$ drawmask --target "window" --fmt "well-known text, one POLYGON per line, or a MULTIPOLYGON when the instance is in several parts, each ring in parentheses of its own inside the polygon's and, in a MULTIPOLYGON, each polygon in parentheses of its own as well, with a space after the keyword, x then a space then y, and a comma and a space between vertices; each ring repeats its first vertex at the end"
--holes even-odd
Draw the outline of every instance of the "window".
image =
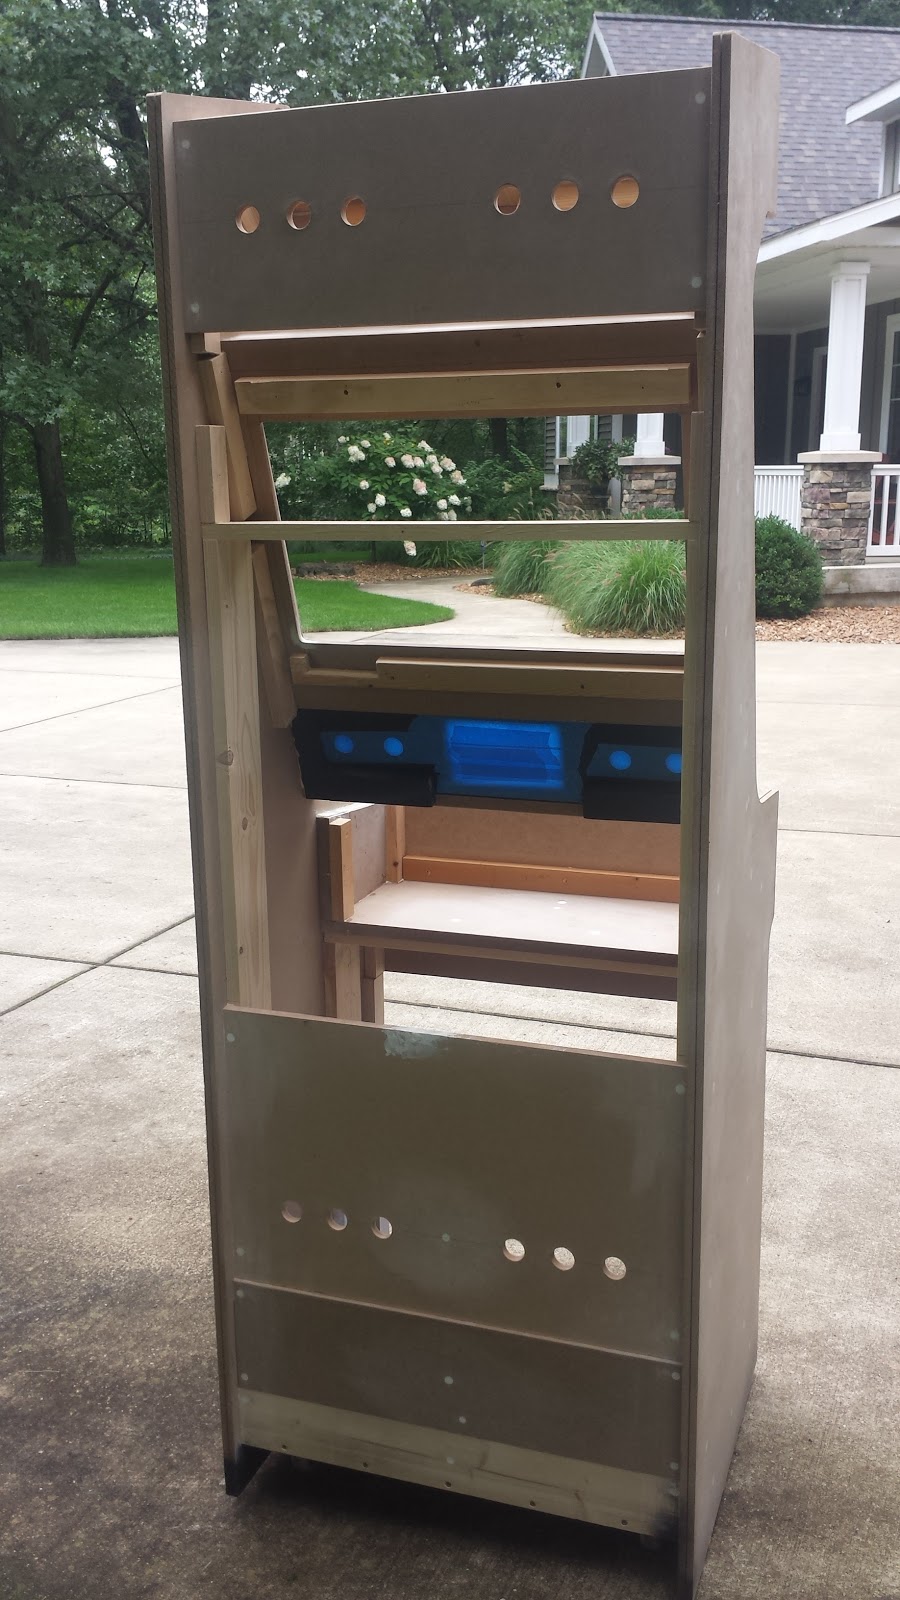
POLYGON ((900 313, 887 317, 885 346, 881 425, 879 447, 889 462, 900 462, 900 313))

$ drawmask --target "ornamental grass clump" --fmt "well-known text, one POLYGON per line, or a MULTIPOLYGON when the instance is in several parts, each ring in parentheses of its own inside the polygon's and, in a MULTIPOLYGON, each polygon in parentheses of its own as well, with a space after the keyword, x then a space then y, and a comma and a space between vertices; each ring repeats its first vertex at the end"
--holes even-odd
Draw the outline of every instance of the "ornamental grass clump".
POLYGON ((548 600, 564 614, 573 631, 584 634, 670 635, 684 626, 686 585, 684 545, 679 541, 614 541, 599 543, 571 543, 563 545, 549 565, 548 600))
POLYGON ((494 557, 494 589, 497 596, 508 597, 544 593, 549 580, 548 565, 558 547, 554 541, 512 541, 500 543, 494 557))
POLYGON ((790 618, 807 614, 821 602, 824 581, 823 566, 819 550, 813 540, 779 517, 771 515, 756 519, 756 615, 762 618, 790 618))

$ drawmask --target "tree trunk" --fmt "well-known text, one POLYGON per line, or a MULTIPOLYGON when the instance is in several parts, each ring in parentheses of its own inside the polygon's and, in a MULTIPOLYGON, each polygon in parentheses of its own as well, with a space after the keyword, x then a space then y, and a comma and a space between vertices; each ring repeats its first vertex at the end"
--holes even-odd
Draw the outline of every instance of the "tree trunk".
POLYGON ((509 448, 508 425, 507 418, 490 418, 489 425, 492 454, 503 460, 509 460, 509 448))
POLYGON ((0 415, 0 559, 6 555, 5 533, 6 525, 7 493, 6 452, 6 444, 8 423, 6 417, 0 415))
POLYGON ((49 422, 35 425, 32 430, 42 507, 43 540, 41 565, 73 566, 76 562, 76 556, 71 514, 66 491, 59 422, 49 422))

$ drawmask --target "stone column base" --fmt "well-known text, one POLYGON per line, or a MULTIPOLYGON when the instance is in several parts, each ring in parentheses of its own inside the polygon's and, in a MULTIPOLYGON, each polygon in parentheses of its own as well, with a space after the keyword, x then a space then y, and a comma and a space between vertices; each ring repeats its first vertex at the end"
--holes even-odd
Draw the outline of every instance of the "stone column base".
POLYGON ((824 564, 831 566, 859 565, 865 561, 872 487, 872 462, 880 458, 867 453, 865 459, 808 459, 803 462, 804 471, 801 489, 801 528, 817 542, 824 564))
POLYGON ((586 479, 576 476, 572 462, 564 457, 559 462, 558 475, 557 510, 558 517, 564 519, 596 519, 606 514, 610 496, 586 479))
POLYGON ((680 458, 671 456, 647 460, 636 457, 619 458, 619 466, 622 489, 622 513, 641 513, 650 507, 675 508, 676 470, 680 463, 680 458))

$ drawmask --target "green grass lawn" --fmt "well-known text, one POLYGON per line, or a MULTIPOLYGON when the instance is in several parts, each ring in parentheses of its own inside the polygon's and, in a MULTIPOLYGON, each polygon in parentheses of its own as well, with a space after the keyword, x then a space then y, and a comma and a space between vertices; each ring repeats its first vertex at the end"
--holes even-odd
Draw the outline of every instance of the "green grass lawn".
MULTIPOLYGON (((168 555, 137 554, 84 556, 75 568, 45 569, 34 560, 0 560, 0 638, 144 637, 176 633, 176 613, 172 560, 168 555)), ((423 602, 365 593, 352 583, 294 580, 304 631, 375 630, 441 621, 454 616, 451 609, 423 602)))

